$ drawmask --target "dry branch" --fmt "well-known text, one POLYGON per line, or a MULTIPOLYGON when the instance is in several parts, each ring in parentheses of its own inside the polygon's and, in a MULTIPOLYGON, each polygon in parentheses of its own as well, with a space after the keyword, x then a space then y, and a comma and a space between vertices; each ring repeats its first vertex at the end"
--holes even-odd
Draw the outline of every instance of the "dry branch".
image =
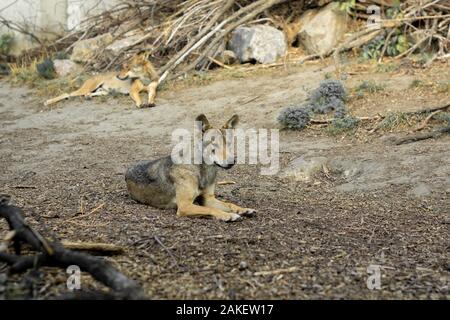
POLYGON ((263 271, 255 272, 254 275, 257 276, 264 276, 277 275, 285 273, 291 273, 295 272, 299 270, 299 268, 294 266, 289 268, 279 269, 267 271, 263 271))
POLYGON ((16 248, 16 253, 12 254, 5 252, 0 252, 0 260, 10 265, 9 273, 20 273, 32 268, 40 266, 53 266, 63 268, 73 265, 79 266, 81 270, 90 273, 92 277, 110 288, 123 299, 142 299, 144 296, 140 288, 134 281, 129 279, 104 259, 73 251, 67 249, 62 245, 55 241, 50 243, 24 221, 21 209, 8 204, 8 200, 3 197, 0 201, 0 216, 7 220, 10 229, 15 232, 13 240, 16 248), (20 255, 20 243, 28 243, 36 253, 31 255, 24 256, 20 255))
POLYGON ((450 133, 450 126, 440 128, 431 132, 427 133, 422 133, 410 135, 406 136, 407 137, 400 138, 394 141, 394 144, 397 145, 405 144, 424 140, 432 138, 436 138, 446 133, 450 133))
POLYGON ((121 254, 124 252, 124 248, 113 244, 104 243, 90 242, 80 242, 62 241, 61 244, 67 249, 81 251, 85 251, 96 252, 106 254, 121 254))
POLYGON ((413 130, 416 131, 420 131, 427 127, 428 122, 432 119, 432 117, 438 113, 442 112, 442 110, 438 110, 433 112, 428 116, 424 119, 424 120, 418 127, 413 130))
MULTIPOLYGON (((26 57, 63 50, 67 53, 80 41, 98 36, 108 32, 117 40, 121 40, 131 35, 142 35, 127 46, 114 53, 104 47, 99 49, 94 56, 85 66, 86 70, 105 71, 121 65, 124 61, 137 52, 144 50, 150 52, 150 58, 158 68, 161 76, 160 83, 195 69, 205 69, 214 64, 227 68, 216 58, 219 50, 222 50, 229 34, 241 25, 256 23, 274 23, 274 16, 270 11, 284 7, 289 8, 293 1, 283 0, 175 0, 171 1, 159 0, 132 0, 121 2, 109 10, 85 19, 78 28, 50 43, 36 38, 43 45, 26 53, 26 57)), ((381 6, 383 18, 378 21, 382 27, 376 30, 367 28, 357 32, 338 47, 322 55, 314 54, 301 58, 295 62, 300 64, 306 61, 333 55, 339 68, 339 54, 344 51, 359 47, 386 31, 385 41, 379 62, 386 53, 391 39, 399 29, 405 36, 417 30, 424 30, 427 36, 397 57, 401 58, 419 50, 438 44, 439 50, 430 61, 448 56, 449 44, 448 36, 450 17, 450 7, 442 1, 403 1, 394 15, 386 18, 386 8, 396 8, 391 1, 357 1, 352 14, 356 16, 364 16, 367 20, 367 7, 374 4, 381 6)), ((311 5, 322 6, 331 1, 300 1, 297 17, 311 5)), ((28 29, 0 19, 0 23, 7 25, 25 34, 28 29)), ((293 13, 288 10, 290 17, 280 17, 284 21, 291 21, 293 13)))

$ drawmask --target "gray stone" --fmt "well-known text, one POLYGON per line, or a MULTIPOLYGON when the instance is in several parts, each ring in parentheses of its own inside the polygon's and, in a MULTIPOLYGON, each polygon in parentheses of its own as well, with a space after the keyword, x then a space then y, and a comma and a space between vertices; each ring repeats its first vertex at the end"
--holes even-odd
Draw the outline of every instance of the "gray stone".
POLYGON ((280 177, 285 178, 290 178, 296 181, 302 181, 306 182, 311 180, 315 174, 319 173, 323 170, 323 166, 327 163, 327 157, 313 157, 306 159, 304 156, 299 158, 295 159, 280 173, 280 177))
POLYGON ((231 65, 237 63, 238 61, 238 59, 236 55, 233 51, 229 50, 224 50, 226 51, 223 51, 220 58, 221 62, 222 62, 227 65, 231 65))
POLYGON ((107 53, 112 53, 110 54, 114 55, 118 53, 123 49, 128 47, 141 38, 145 35, 141 34, 135 34, 133 35, 127 36, 121 39, 115 41, 107 46, 106 49, 107 53))
POLYGON ((408 191, 408 195, 410 195, 418 197, 425 197, 430 195, 431 193, 429 186, 424 183, 420 183, 417 185, 412 189, 408 191))
POLYGON ((109 33, 107 33, 102 35, 92 38, 79 41, 73 48, 72 54, 70 59, 75 62, 81 63, 85 63, 94 57, 95 53, 104 48, 113 42, 113 36, 109 33))
POLYGON ((310 54, 324 54, 334 48, 345 35, 347 28, 347 18, 346 13, 340 10, 338 2, 333 2, 320 9, 307 10, 300 18, 302 24, 298 36, 299 41, 310 54))
POLYGON ((228 44, 229 49, 234 52, 241 63, 254 61, 265 64, 275 62, 280 57, 284 56, 287 51, 286 39, 284 33, 277 29, 266 25, 254 25, 256 26, 240 27, 233 31, 231 38, 228 44))
POLYGON ((59 77, 63 77, 67 76, 71 74, 76 74, 76 73, 81 71, 82 67, 78 64, 68 59, 56 59, 52 62, 54 63, 54 67, 56 72, 59 77))

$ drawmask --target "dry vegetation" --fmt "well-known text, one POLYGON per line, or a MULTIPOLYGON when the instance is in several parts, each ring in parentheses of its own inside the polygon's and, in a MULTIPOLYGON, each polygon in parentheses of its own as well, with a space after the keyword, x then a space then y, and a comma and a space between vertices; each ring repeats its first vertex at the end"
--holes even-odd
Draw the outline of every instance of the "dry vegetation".
MULTIPOLYGON (((346 182, 342 174, 324 169, 312 182, 306 184, 259 176, 254 168, 241 167, 224 175, 227 180, 239 179, 238 183, 221 186, 221 197, 259 208, 259 215, 238 225, 227 225, 208 220, 179 219, 171 210, 159 210, 136 204, 125 194, 121 170, 140 156, 149 157, 143 145, 151 144, 153 156, 162 156, 167 152, 160 136, 151 136, 146 128, 134 132, 136 124, 125 119, 110 137, 98 137, 92 132, 110 117, 122 119, 134 112, 122 108, 104 113, 101 105, 95 105, 91 121, 71 122, 71 116, 59 109, 71 125, 10 129, 8 138, 0 140, 8 151, 0 155, 0 162, 5 165, 5 188, 25 210, 25 216, 31 227, 59 243, 57 239, 97 240, 126 247, 125 253, 107 259, 142 285, 149 298, 256 298, 396 298, 448 298, 448 265, 445 249, 448 190, 438 190, 428 199, 410 198, 406 185, 396 185, 370 192, 339 193, 334 188, 346 182), (378 292, 365 291, 366 267, 373 262, 383 266, 383 290, 378 292), (40 163, 19 164, 28 160, 31 151, 53 169, 42 175, 40 163), (73 136, 73 132, 87 128, 93 131, 73 136), (60 144, 65 153, 52 153, 60 144)), ((428 134, 428 138, 437 137, 437 129, 450 127, 449 101, 450 83, 443 79, 449 52, 448 31, 450 7, 442 1, 404 1, 397 7, 394 1, 343 1, 343 9, 356 18, 367 19, 366 9, 369 4, 383 2, 392 13, 381 21, 383 30, 371 30, 355 19, 351 33, 341 45, 323 56, 304 54, 301 49, 291 48, 286 60, 269 65, 237 65, 218 68, 213 59, 223 48, 229 33, 241 24, 268 23, 290 32, 298 15, 310 7, 328 1, 244 0, 218 0, 156 1, 131 0, 83 22, 80 28, 50 43, 40 39, 42 47, 28 52, 11 64, 11 83, 18 85, 31 85, 40 96, 52 96, 79 86, 86 75, 45 80, 36 73, 36 65, 56 53, 69 53, 78 41, 111 32, 117 40, 136 31, 143 36, 113 57, 101 50, 85 66, 84 72, 111 70, 136 52, 149 51, 162 76, 161 91, 166 108, 173 108, 173 123, 197 111, 196 96, 185 102, 187 87, 202 87, 225 80, 254 80, 258 77, 283 78, 303 71, 302 67, 317 66, 317 74, 330 65, 336 66, 324 78, 343 79, 357 77, 354 83, 347 83, 349 114, 358 121, 354 123, 334 122, 326 115, 316 117, 305 131, 281 131, 281 139, 290 143, 313 144, 322 139, 333 139, 332 157, 352 153, 355 159, 376 149, 381 154, 389 154, 392 147, 375 139, 390 133, 428 134), (395 55, 388 53, 390 46, 399 44, 399 34, 406 36, 420 29, 426 35, 417 45, 399 48, 395 55), (402 91, 384 81, 411 73, 414 77, 402 91), (364 52, 375 53, 369 61, 359 58, 364 52), (421 108, 411 107, 420 98, 421 108)), ((9 275, 7 291, 0 294, 7 297, 51 298, 65 291, 65 272, 43 268, 20 275, 9 275)), ((447 144, 436 139, 430 145, 400 146, 406 158, 447 152, 447 144)), ((245 108, 269 113, 272 109, 257 99, 268 93, 261 90, 239 98, 245 108)), ((43 109, 39 100, 39 107, 20 109, 17 114, 9 110, 3 115, 8 126, 31 112, 51 112, 55 109, 43 109)), ((431 184, 445 172, 446 162, 439 158, 426 182, 431 184)), ((161 130, 171 125, 155 116, 146 114, 142 118, 161 130)), ((82 279, 90 290, 106 289, 87 274, 82 279)), ((286 166, 295 156, 291 150, 282 154, 282 165, 286 166)), ((215 99, 219 91, 212 91, 205 99, 215 99)), ((273 87, 282 91, 285 81, 281 81, 273 87)), ((76 99, 70 107, 83 107, 76 99)), ((1 235, 9 228, 0 224, 1 235)), ((0 273, 6 270, 6 265, 0 265, 0 273)), ((110 98, 101 96, 99 103, 110 98)), ((397 140, 398 144, 411 141, 397 140)))
MULTIPOLYGON (((243 0, 211 1, 202 0, 164 1, 131 0, 120 4, 108 11, 87 19, 75 30, 50 43, 40 38, 41 47, 25 53, 20 59, 28 62, 36 57, 42 58, 43 52, 47 56, 53 52, 69 53, 75 44, 79 41, 109 32, 117 40, 133 34, 141 34, 142 36, 113 56, 105 54, 105 50, 99 50, 85 67, 89 70, 105 71, 113 68, 135 53, 141 51, 149 51, 151 59, 158 67, 163 81, 168 76, 175 78, 195 69, 205 70, 214 64, 213 60, 223 49, 228 36, 239 24, 268 23, 283 29, 288 37, 294 31, 301 13, 315 5, 322 5, 331 1, 303 1, 269 0, 248 1, 243 0)), ((437 47, 437 52, 426 61, 429 65, 433 60, 448 57, 448 27, 450 19, 450 7, 441 1, 383 1, 342 1, 341 8, 356 18, 368 19, 367 7, 374 4, 381 5, 382 19, 377 21, 382 28, 375 30, 365 24, 359 30, 355 30, 347 40, 327 55, 362 46, 383 33, 376 58, 381 61, 384 55, 395 55, 399 58, 409 55, 419 48, 423 51, 428 47, 437 47), (410 47, 401 40, 418 30, 424 34, 418 43, 410 47), (392 37, 397 39, 399 33, 403 36, 393 44, 392 37), (395 47, 391 53, 391 46, 395 47)), ((320 58, 317 54, 290 61, 293 63, 302 63, 306 60, 320 58)), ((1 23, 11 26, 11 22, 2 18, 1 23)), ((23 30, 27 28, 16 26, 16 30, 23 30)))

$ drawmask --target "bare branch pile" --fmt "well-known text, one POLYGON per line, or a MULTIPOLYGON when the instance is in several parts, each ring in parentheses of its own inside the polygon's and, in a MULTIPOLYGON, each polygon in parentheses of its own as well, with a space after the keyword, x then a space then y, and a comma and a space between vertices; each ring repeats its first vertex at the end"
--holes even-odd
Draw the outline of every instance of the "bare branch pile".
POLYGON ((380 22, 382 27, 382 32, 380 38, 381 42, 380 46, 381 50, 378 57, 379 63, 385 55, 394 56, 398 59, 410 55, 415 52, 420 51, 424 52, 429 49, 437 49, 432 59, 426 64, 430 64, 434 59, 444 59, 449 57, 450 45, 450 6, 448 1, 436 0, 431 0, 417 1, 413 0, 403 1, 392 1, 371 0, 369 1, 360 1, 355 5, 355 10, 350 12, 355 17, 366 19, 374 19, 369 13, 374 13, 370 8, 371 5, 378 5, 381 13, 385 13, 380 22), (414 40, 411 46, 407 45, 408 38, 414 40))
MULTIPOLYGON (((162 82, 168 77, 175 77, 197 68, 206 69, 225 46, 229 34, 240 25, 255 23, 272 23, 279 26, 273 19, 272 10, 288 16, 281 19, 287 22, 291 19, 294 11, 297 16, 310 7, 322 6, 332 1, 327 0, 311 1, 277 0, 131 0, 119 4, 110 10, 89 18, 82 22, 78 28, 53 42, 44 46, 47 51, 64 51, 68 54, 79 41, 107 33, 111 34, 114 41, 133 36, 133 41, 113 54, 106 54, 106 47, 97 51, 94 57, 86 65, 87 69, 99 71, 109 70, 120 65, 132 55, 140 51, 147 51, 152 62, 158 67, 162 82)), ((375 29, 365 26, 357 31, 338 47, 325 54, 307 56, 296 63, 339 53, 343 51, 364 46, 363 50, 370 51, 373 46, 378 50, 376 58, 380 61, 385 55, 404 57, 425 48, 438 47, 432 60, 449 58, 450 7, 446 1, 432 0, 415 1, 373 0, 364 1, 341 1, 341 9, 347 11, 351 16, 366 20, 374 18, 370 13, 371 4, 380 7, 381 19, 381 28, 375 29), (404 36, 410 36, 418 39, 413 45, 409 46, 404 36)), ((26 54, 30 55, 42 53, 42 47, 26 54)), ((14 24, 16 30, 21 28, 14 24)), ((9 22, 0 20, 4 24, 9 22)))
MULTIPOLYGON (((79 252, 66 249, 62 244, 56 241, 49 241, 27 224, 23 218, 22 210, 17 207, 8 204, 8 198, 4 196, 0 196, 0 217, 5 218, 11 231, 2 239, 7 243, 0 248, 0 261, 10 265, 9 270, 9 274, 22 273, 30 269, 34 269, 43 266, 47 266, 65 268, 72 265, 78 265, 82 271, 86 271, 95 279, 111 289, 111 293, 90 293, 90 298, 100 298, 104 297, 120 299, 143 299, 144 296, 139 286, 132 280, 128 278, 104 259, 79 252), (34 252, 23 256, 22 248, 24 244, 29 245, 34 252), (15 253, 11 253, 7 252, 9 242, 12 243, 15 253)), ((78 298, 77 294, 66 296, 63 298, 78 298)))

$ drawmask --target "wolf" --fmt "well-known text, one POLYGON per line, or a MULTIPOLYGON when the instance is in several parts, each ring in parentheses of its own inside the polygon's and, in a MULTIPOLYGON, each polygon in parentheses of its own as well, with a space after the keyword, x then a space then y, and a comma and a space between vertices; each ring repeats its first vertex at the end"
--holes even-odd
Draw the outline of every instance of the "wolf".
POLYGON ((234 129, 240 120, 237 114, 233 116, 219 129, 213 129, 205 115, 201 114, 195 120, 201 124, 202 140, 203 147, 212 147, 214 151, 213 161, 203 161, 199 164, 182 164, 174 163, 171 155, 155 160, 141 161, 128 169, 125 174, 127 188, 132 198, 138 202, 158 208, 176 208, 178 217, 187 217, 209 216, 222 221, 236 221, 241 220, 243 216, 253 216, 257 211, 250 208, 244 208, 237 205, 219 200, 215 196, 215 190, 217 173, 219 169, 231 169, 235 164, 234 153, 227 150, 227 139, 231 138, 226 133, 227 129, 234 129), (211 133, 211 129, 223 141, 205 141, 204 137, 207 132, 211 133))
POLYGON ((159 76, 154 67, 148 59, 148 54, 142 53, 133 57, 130 62, 123 65, 121 71, 117 73, 113 72, 98 75, 86 80, 80 88, 70 93, 65 93, 57 97, 47 100, 44 104, 48 106, 58 102, 72 97, 83 96, 87 98, 115 93, 125 94, 129 94, 137 108, 155 107, 156 92, 159 80, 159 76), (148 95, 148 103, 143 103, 139 95, 143 91, 147 91, 148 95))

